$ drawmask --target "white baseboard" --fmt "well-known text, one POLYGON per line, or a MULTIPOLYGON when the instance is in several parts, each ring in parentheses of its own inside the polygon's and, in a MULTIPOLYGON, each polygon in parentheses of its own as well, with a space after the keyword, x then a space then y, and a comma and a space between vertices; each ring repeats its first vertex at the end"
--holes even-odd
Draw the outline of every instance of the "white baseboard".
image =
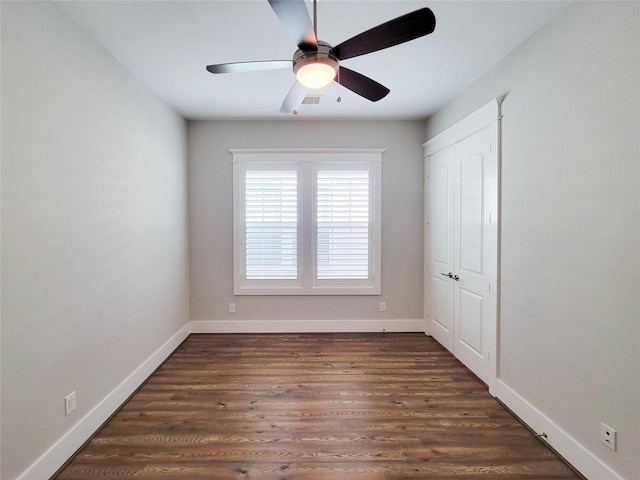
POLYGON ((28 468, 16 480, 48 479, 75 453, 126 400, 180 344, 191 333, 191 324, 187 323, 163 345, 148 358, 118 386, 80 420, 28 468))
POLYGON ((401 320, 303 320, 272 321, 262 320, 238 321, 225 320, 191 321, 191 333, 334 333, 367 332, 425 332, 424 319, 403 319, 401 320))
POLYGON ((591 452, 540 411, 502 381, 497 380, 496 397, 501 401, 532 429, 539 434, 546 433, 548 438, 542 440, 546 442, 584 476, 589 479, 625 480, 591 452))

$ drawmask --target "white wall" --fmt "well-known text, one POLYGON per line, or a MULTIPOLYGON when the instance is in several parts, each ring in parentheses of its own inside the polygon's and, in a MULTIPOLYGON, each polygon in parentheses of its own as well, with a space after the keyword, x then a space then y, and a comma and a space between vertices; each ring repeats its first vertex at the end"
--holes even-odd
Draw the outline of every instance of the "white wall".
POLYGON ((424 138, 424 121, 310 121, 299 119, 278 121, 193 121, 189 123, 189 163, 191 286, 191 314, 193 320, 212 321, 215 329, 239 330, 256 330, 256 321, 267 321, 262 330, 287 329, 299 330, 354 329, 384 325, 389 329, 406 327, 408 319, 422 328, 422 180, 423 172, 421 144, 424 138), (233 296, 232 193, 232 158, 229 148, 384 148, 382 174, 382 296, 269 296, 233 296), (236 314, 227 313, 229 302, 236 303, 236 314), (379 301, 387 302, 387 312, 379 312, 379 301))
MULTIPOLYGON (((2 188, 2 299, 2 479, 15 479, 189 321, 188 283, 186 123, 99 46, 51 2, 2 2, 1 32, 2 76, 2 188), (64 396, 76 390, 78 408, 67 418, 64 413, 64 396)), ((30 474, 25 478, 46 478, 45 474, 30 474)))
POLYGON ((426 122, 428 139, 496 96, 504 95, 502 131, 502 223, 500 329, 500 376, 506 394, 523 400, 576 441, 568 450, 553 434, 548 440, 566 455, 581 459, 579 444, 595 457, 594 469, 600 460, 628 480, 640 478, 640 261, 640 172, 640 2, 574 2, 528 41, 470 86, 466 91, 426 122), (600 421, 606 423, 618 431, 618 452, 613 452, 599 442, 600 421))

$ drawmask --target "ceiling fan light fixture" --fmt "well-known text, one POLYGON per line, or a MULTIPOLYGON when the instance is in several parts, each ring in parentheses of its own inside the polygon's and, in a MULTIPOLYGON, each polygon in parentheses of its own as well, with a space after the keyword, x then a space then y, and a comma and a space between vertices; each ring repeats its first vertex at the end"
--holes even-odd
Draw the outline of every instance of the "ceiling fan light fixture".
POLYGON ((308 89, 320 89, 326 86, 335 79, 338 71, 338 60, 331 52, 331 46, 324 42, 318 41, 317 51, 309 51, 299 50, 294 54, 293 63, 293 70, 296 76, 298 82, 308 89))
POLYGON ((304 86, 309 89, 320 89, 328 85, 336 77, 336 69, 330 64, 318 61, 319 62, 309 63, 301 67, 296 73, 297 80, 304 86))

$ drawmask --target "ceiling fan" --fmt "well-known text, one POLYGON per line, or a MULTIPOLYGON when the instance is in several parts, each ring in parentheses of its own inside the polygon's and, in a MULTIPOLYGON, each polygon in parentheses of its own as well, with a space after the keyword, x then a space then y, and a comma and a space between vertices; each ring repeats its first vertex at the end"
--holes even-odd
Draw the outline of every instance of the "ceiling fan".
POLYGON ((280 108, 280 112, 285 113, 295 112, 304 99, 309 89, 320 89, 334 81, 370 101, 375 102, 385 97, 390 91, 387 87, 361 74, 340 65, 340 61, 388 48, 432 33, 435 28, 435 16, 429 8, 423 8, 401 16, 374 27, 339 44, 334 47, 325 42, 317 40, 317 0, 313 1, 314 19, 312 23, 304 0, 268 0, 271 7, 287 31, 298 47, 291 60, 277 60, 238 62, 210 65, 206 67, 208 71, 214 74, 256 71, 292 67, 297 79, 280 108))

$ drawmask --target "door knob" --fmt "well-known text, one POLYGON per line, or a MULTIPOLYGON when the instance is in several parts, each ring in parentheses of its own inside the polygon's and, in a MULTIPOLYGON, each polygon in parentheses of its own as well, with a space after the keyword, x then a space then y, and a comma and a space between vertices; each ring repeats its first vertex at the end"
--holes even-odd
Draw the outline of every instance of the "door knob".
POLYGON ((441 273, 441 275, 446 276, 456 281, 459 281, 460 277, 456 274, 455 276, 452 272, 447 272, 449 273, 441 273))

